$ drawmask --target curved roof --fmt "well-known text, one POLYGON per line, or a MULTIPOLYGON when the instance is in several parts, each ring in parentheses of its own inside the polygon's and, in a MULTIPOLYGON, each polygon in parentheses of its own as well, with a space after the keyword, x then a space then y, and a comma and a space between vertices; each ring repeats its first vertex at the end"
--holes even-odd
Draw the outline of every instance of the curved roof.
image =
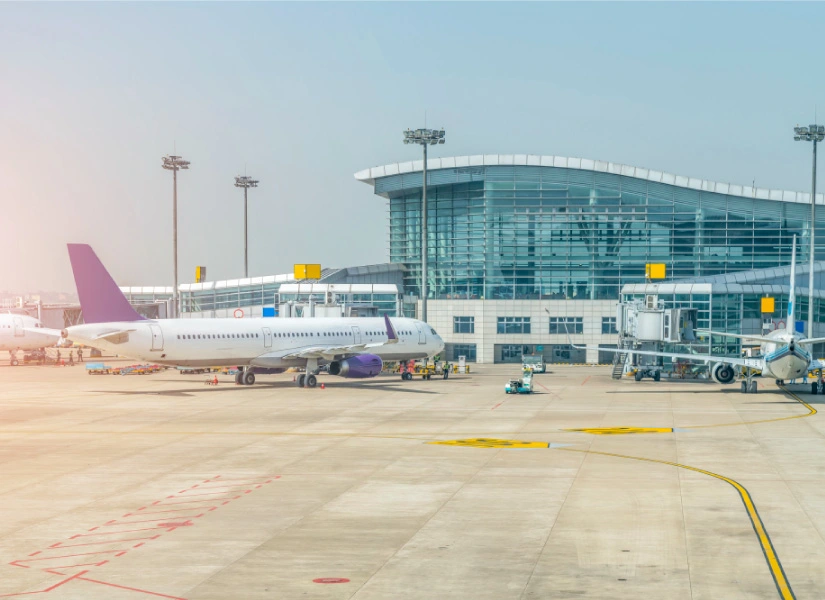
MULTIPOLYGON (((520 154, 510 155, 493 154, 436 158, 428 158, 428 170, 482 166, 538 166, 574 169, 608 173, 636 178, 695 190, 760 199, 810 204, 810 193, 770 189, 716 182, 702 179, 677 175, 661 171, 590 159, 553 156, 520 154)), ((357 180, 373 185, 376 179, 396 175, 423 171, 423 160, 396 163, 365 169, 354 174, 357 180)), ((825 204, 825 195, 817 193, 816 204, 825 204)))

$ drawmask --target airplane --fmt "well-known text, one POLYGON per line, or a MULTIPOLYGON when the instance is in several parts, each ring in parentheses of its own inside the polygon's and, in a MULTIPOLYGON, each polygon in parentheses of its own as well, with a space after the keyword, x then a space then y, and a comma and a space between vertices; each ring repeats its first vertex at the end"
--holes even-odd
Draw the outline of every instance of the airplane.
MULTIPOLYGON (((240 366, 244 369, 236 375, 236 383, 249 386, 255 383, 255 373, 278 373, 289 367, 305 367, 306 373, 295 377, 298 387, 315 387, 322 366, 331 374, 345 378, 371 378, 380 374, 384 361, 408 360, 431 357, 444 349, 444 342, 434 329, 422 321, 409 318, 317 318, 169 319, 151 320, 139 315, 129 303, 90 246, 83 244, 69 244, 68 249, 85 324, 68 327, 60 333, 64 338, 116 354, 169 366, 191 367, 202 366, 240 366)), ((413 379, 410 373, 402 373, 402 379, 413 379)))
POLYGON ((45 328, 39 320, 27 315, 9 313, 0 314, 0 350, 11 352, 10 359, 11 366, 17 366, 19 362, 16 351, 26 351, 39 349, 52 346, 62 341, 60 330, 45 328))
MULTIPOLYGON (((736 367, 745 379, 741 381, 741 393, 757 393, 757 383, 753 379, 757 371, 763 376, 776 379, 777 385, 783 385, 785 381, 807 376, 811 372, 817 374, 817 381, 811 383, 811 394, 825 394, 825 381, 822 374, 825 369, 825 361, 813 359, 810 351, 805 347, 818 343, 825 342, 825 338, 808 338, 802 333, 795 331, 795 279, 796 257, 796 236, 793 237, 789 293, 786 328, 772 331, 766 336, 708 331, 702 331, 696 333, 730 337, 761 342, 760 357, 744 358, 696 354, 690 354, 598 348, 602 352, 623 352, 651 356, 695 360, 702 360, 706 363, 712 363, 711 376, 718 384, 732 384, 736 378, 736 367)), ((571 343, 575 349, 597 349, 592 346, 576 346, 571 343)))

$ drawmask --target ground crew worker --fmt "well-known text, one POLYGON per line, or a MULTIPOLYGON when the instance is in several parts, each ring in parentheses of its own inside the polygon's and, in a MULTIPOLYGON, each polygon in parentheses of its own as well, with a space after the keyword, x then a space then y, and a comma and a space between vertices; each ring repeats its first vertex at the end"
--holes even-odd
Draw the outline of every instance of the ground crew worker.
POLYGON ((82 362, 83 358, 82 353, 82 348, 78 348, 78 362, 82 362))
POLYGON ((55 364, 58 365, 60 364, 61 357, 60 355, 60 351, 61 350, 57 349, 57 353, 55 361, 55 364))
POLYGON ((73 354, 71 350, 69 352, 69 364, 70 366, 74 366, 74 363, 73 354))

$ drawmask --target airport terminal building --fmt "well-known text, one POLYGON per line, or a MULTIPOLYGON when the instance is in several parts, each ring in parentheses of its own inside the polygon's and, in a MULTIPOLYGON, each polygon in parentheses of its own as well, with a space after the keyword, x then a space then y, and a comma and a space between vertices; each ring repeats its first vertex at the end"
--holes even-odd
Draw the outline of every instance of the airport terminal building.
MULTIPOLYGON (((656 293, 669 304, 699 307, 699 327, 755 334, 770 317, 759 312, 759 297, 769 294, 777 300, 773 320, 778 324, 784 312, 792 237, 798 235, 799 295, 807 295, 810 219, 810 194, 719 183, 608 162, 553 156, 519 155, 479 155, 428 160, 428 321, 448 341, 448 358, 460 355, 485 363, 518 361, 523 352, 541 352, 552 362, 600 362, 599 352, 576 352, 568 345, 567 330, 574 342, 615 347, 616 300, 656 293), (666 280, 654 282, 646 280, 645 265, 651 263, 666 264, 666 280)), ((355 174, 356 179, 373 186, 375 194, 389 200, 389 247, 391 264, 403 265, 403 293, 408 299, 418 297, 421 268, 421 228, 422 160, 370 168, 355 174)), ((825 210, 817 211, 817 259, 825 259, 825 210)), ((817 291, 816 322, 825 322, 825 307, 817 291)), ((807 318, 807 297, 802 297, 797 319, 807 318)), ((825 335, 815 326, 814 335, 825 335)), ((734 339, 730 351, 737 351, 734 339)))

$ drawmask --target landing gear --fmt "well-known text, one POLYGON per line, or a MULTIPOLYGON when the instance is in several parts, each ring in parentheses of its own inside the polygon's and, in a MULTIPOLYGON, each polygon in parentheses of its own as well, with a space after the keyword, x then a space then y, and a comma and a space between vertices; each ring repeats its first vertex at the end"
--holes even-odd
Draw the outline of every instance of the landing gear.
POLYGON ((314 388, 317 384, 317 376, 320 371, 317 358, 308 358, 306 366, 306 374, 302 374, 297 377, 296 380, 298 387, 314 388))
POLYGON ((655 371, 653 375, 653 379, 655 382, 659 382, 661 377, 661 375, 660 371, 655 371))
POLYGON ((236 385, 243 385, 242 379, 243 375, 243 371, 238 371, 235 375, 235 381, 236 385))
POLYGON ((744 371, 745 380, 741 382, 741 392, 748 394, 757 394, 757 382, 754 378, 754 371, 749 368, 745 368, 744 371))
POLYGON ((639 382, 643 380, 644 375, 643 371, 639 370, 637 370, 634 375, 634 377, 635 381, 639 382))
POLYGON ((786 381, 779 379, 775 382, 778 387, 784 386, 786 381))
POLYGON ((244 369, 241 379, 241 383, 244 385, 250 386, 255 383, 255 376, 254 372, 250 369, 244 369))
POLYGON ((815 395, 821 395, 825 394, 825 379, 823 379, 823 371, 820 369, 814 372, 817 378, 817 380, 811 384, 811 393, 815 395))
POLYGON ((410 372, 402 372, 401 375, 402 380, 412 380, 413 378, 413 374, 410 372))

